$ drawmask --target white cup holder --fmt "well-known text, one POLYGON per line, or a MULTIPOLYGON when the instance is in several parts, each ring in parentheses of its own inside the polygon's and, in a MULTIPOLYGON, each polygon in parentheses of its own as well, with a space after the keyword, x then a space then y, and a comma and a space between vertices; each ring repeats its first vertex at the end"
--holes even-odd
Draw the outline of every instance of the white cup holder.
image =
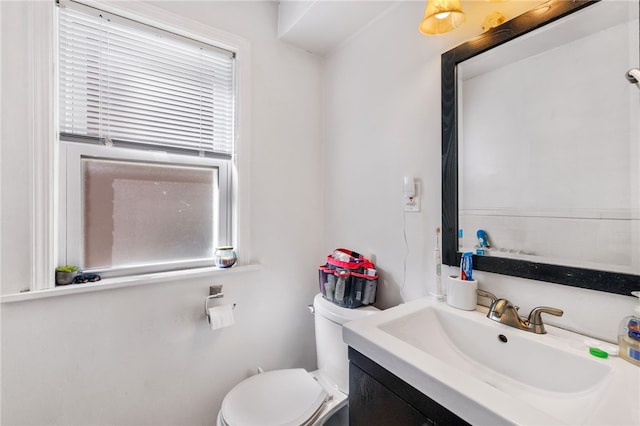
POLYGON ((478 280, 462 280, 455 276, 449 276, 447 294, 447 302, 449 305, 462 310, 475 310, 477 303, 477 296, 478 280))

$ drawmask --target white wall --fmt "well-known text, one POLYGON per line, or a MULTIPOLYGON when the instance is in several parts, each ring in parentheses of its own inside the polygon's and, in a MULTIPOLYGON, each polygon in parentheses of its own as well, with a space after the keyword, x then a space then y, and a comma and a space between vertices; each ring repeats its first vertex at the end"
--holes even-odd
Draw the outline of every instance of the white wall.
MULTIPOLYGON (((424 2, 401 2, 388 13, 326 58, 323 81, 325 133, 324 150, 324 186, 325 208, 324 251, 336 246, 345 246, 357 251, 375 254, 381 275, 378 303, 382 306, 389 306, 402 302, 401 287, 405 281, 405 298, 409 300, 428 294, 432 288, 435 269, 433 254, 436 227, 441 223, 441 159, 440 57, 442 53, 480 33, 480 23, 488 13, 514 3, 465 2, 468 21, 464 26, 446 35, 426 37, 419 34, 417 26, 424 12, 424 2), (422 182, 422 212, 403 214, 401 203, 402 175, 413 175, 422 182), (404 228, 407 242, 405 247, 404 228)), ((566 311, 562 319, 550 318, 546 322, 560 324, 587 334, 615 341, 619 321, 632 310, 635 298, 479 272, 480 287, 511 300, 525 312, 538 305, 554 306, 566 311)), ((457 273, 455 268, 443 267, 443 276, 457 273)))
MULTIPOLYGON (((1 304, 2 382, 2 424, 150 425, 165 424, 213 424, 223 396, 236 383, 253 373, 259 365, 266 370, 292 367, 315 368, 312 315, 306 309, 317 290, 317 266, 323 259, 321 243, 322 210, 318 189, 321 185, 321 65, 318 58, 276 40, 277 6, 274 2, 160 2, 154 5, 248 39, 251 49, 251 156, 249 189, 251 208, 249 218, 252 259, 264 265, 262 270, 223 275, 214 279, 191 280, 12 303, 1 304), (235 326, 214 332, 209 330, 203 314, 204 301, 211 283, 224 284, 225 302, 236 302, 235 326)), ((29 52, 25 51, 30 31, 30 2, 0 2, 2 41, 2 138, 1 142, 2 214, 2 294, 12 293, 29 285, 19 281, 30 273, 30 167, 28 147, 30 110, 28 106, 29 52)))

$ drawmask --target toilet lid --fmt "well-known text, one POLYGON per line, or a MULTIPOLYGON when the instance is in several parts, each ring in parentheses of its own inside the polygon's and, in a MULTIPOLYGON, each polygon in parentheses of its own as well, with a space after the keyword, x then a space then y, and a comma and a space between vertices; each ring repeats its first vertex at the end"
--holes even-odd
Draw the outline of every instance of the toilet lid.
POLYGON ((288 369, 267 372, 255 375, 239 383, 224 398, 221 409, 221 413, 225 422, 231 425, 256 426, 290 426, 303 424, 316 413, 325 401, 327 394, 320 384, 305 369, 288 369))

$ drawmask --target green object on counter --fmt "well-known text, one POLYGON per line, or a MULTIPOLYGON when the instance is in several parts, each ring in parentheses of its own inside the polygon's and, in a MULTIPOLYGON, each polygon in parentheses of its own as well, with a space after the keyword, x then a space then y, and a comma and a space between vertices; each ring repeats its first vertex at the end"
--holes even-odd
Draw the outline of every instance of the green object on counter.
POLYGON ((591 347, 589 350, 590 354, 597 357, 602 358, 608 358, 608 353, 605 351, 597 348, 591 347))

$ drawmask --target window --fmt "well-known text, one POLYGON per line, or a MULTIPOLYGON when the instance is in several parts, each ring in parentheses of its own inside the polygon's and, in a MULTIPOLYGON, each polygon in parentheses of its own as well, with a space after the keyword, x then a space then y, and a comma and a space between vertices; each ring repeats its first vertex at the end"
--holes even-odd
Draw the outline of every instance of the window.
POLYGON ((88 271, 115 276, 213 265, 213 247, 232 244, 232 178, 235 120, 234 53, 87 7, 73 4, 59 9, 58 43, 60 166, 60 263, 76 264, 88 271))

